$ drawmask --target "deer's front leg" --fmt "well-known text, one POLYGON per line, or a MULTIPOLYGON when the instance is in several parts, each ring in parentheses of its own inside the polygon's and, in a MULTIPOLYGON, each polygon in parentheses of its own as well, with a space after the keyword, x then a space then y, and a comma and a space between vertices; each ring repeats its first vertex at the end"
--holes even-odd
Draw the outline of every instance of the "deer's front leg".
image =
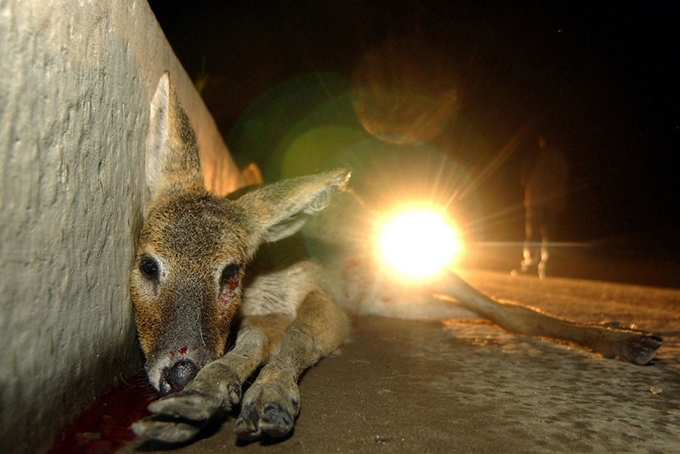
POLYGON ((164 397, 150 404, 148 408, 154 415, 133 424, 132 429, 136 435, 147 439, 169 443, 178 443, 188 441, 194 437, 212 420, 227 414, 241 400, 241 385, 262 363, 266 362, 273 350, 277 348, 283 333, 290 322, 287 316, 277 314, 265 316, 250 316, 243 319, 236 340, 236 346, 221 358, 205 366, 189 384, 181 391, 164 397))
POLYGON ((236 432, 240 439, 253 440, 268 437, 284 437, 290 433, 300 409, 300 400, 297 380, 304 370, 335 350, 343 343, 349 332, 349 321, 346 315, 329 295, 320 291, 309 293, 298 309, 296 318, 286 331, 279 351, 262 370, 254 384, 249 388, 244 397, 240 415, 236 422, 236 432))

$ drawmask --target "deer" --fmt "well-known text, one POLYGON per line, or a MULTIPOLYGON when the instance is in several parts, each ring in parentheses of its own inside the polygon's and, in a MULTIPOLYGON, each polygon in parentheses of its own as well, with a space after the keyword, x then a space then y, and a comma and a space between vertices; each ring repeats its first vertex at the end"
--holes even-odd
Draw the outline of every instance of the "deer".
POLYGON ((619 327, 573 323, 521 305, 499 302, 479 292, 452 271, 423 285, 410 287, 379 274, 370 259, 356 261, 365 245, 352 234, 369 215, 346 188, 352 175, 349 170, 341 169, 284 180, 220 198, 205 189, 195 136, 168 73, 164 73, 152 99, 146 155, 146 188, 148 201, 129 280, 136 327, 149 381, 162 397, 147 406, 152 415, 133 424, 133 432, 141 438, 166 443, 184 443, 195 439, 207 425, 239 410, 234 429, 240 440, 281 439, 290 435, 301 408, 298 380, 305 370, 340 348, 351 333, 349 312, 413 318, 448 319, 464 309, 516 333, 573 342, 609 358, 617 358, 641 365, 650 363, 663 340, 652 334, 619 327), (310 238, 340 244, 324 265, 310 258, 296 237, 310 219, 306 228, 310 238), (338 220, 350 233, 345 240, 337 230, 338 220), (397 300, 409 302, 401 306, 382 302, 397 300), (234 343, 226 349, 231 335, 234 343))

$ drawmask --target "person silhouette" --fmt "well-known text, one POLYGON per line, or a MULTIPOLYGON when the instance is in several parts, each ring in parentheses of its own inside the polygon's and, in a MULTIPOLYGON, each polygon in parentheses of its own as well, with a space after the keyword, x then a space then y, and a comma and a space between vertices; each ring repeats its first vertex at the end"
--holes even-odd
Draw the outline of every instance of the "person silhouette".
POLYGON ((545 136, 540 136, 537 141, 538 149, 529 161, 522 168, 521 183, 524 187, 525 223, 525 239, 523 245, 523 259, 520 265, 520 272, 527 273, 536 265, 539 278, 545 278, 549 251, 549 241, 554 239, 555 226, 560 212, 565 209, 569 167, 567 161, 562 153, 549 144, 545 136))

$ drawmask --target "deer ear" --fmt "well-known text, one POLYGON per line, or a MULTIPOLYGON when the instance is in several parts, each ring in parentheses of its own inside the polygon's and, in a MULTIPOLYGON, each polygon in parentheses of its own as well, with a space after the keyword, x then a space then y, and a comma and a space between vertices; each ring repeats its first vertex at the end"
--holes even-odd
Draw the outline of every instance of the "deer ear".
POLYGON ((167 71, 161 77, 151 103, 149 132, 147 137, 146 164, 146 180, 149 197, 153 200, 166 190, 204 187, 197 144, 194 132, 180 103, 167 71))
POLYGON ((235 202, 242 207, 254 230, 249 248, 253 254, 260 242, 272 242, 289 236, 297 232, 304 224, 309 217, 325 209, 329 204, 334 193, 344 189, 350 177, 350 171, 343 169, 339 169, 331 172, 296 178, 281 181, 246 194, 235 202))

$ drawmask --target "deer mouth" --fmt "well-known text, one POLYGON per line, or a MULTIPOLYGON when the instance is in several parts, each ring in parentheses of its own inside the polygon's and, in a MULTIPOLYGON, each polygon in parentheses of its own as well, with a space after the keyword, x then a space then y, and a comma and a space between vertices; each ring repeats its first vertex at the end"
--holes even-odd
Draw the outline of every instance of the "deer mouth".
POLYGON ((147 362, 147 374, 152 385, 162 396, 183 390, 190 381, 193 380, 202 367, 210 361, 207 352, 197 347, 188 347, 184 346, 178 349, 165 351, 166 354, 152 355, 147 362))

